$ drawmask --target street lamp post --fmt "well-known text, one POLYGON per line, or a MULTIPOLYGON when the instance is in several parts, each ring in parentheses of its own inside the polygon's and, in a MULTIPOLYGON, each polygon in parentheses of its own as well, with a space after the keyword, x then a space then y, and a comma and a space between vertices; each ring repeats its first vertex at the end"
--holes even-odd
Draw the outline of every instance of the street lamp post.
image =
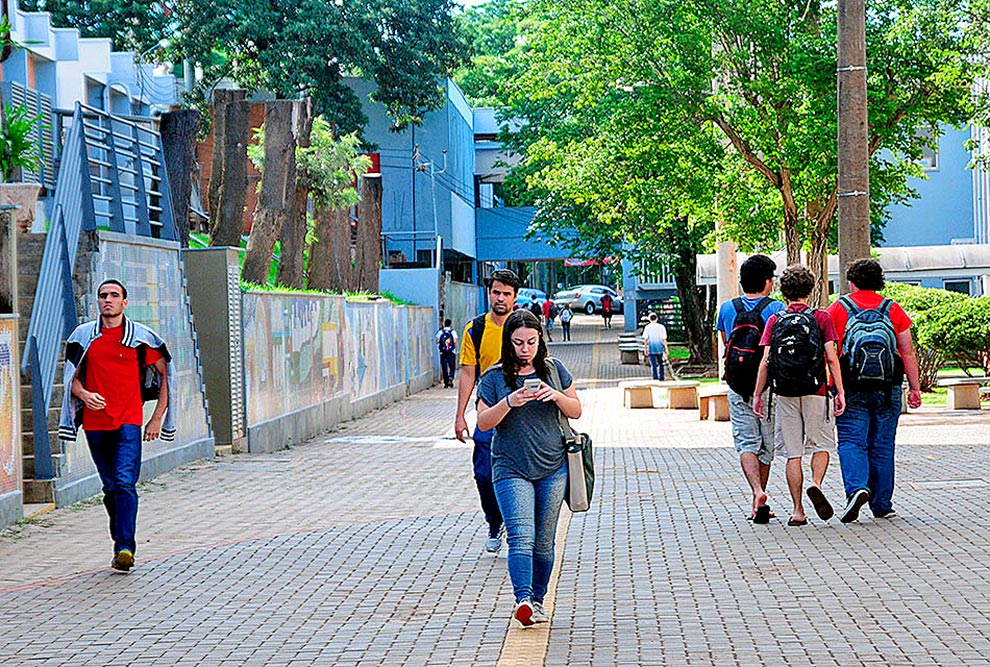
POLYGON ((870 242, 869 150, 868 146, 867 81, 865 28, 865 0, 838 0, 837 89, 838 214, 839 266, 840 292, 847 291, 843 268, 852 260, 869 257, 870 242))

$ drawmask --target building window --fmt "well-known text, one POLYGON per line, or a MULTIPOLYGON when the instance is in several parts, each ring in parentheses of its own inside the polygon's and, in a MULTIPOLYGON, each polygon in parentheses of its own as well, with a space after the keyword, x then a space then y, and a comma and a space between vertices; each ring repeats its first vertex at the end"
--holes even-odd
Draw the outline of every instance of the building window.
POLYGON ((932 137, 931 132, 926 129, 918 131, 917 136, 926 140, 929 145, 925 145, 922 150, 922 155, 919 163, 925 171, 936 171, 939 169, 938 158, 938 137, 932 137))
POLYGON ((968 295, 971 294, 971 280, 943 280, 943 289, 968 295))

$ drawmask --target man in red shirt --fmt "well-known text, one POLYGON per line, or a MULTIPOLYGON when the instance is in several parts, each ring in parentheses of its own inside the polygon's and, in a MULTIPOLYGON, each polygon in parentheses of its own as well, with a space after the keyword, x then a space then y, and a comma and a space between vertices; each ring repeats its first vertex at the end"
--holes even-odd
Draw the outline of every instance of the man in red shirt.
POLYGON ((900 305, 878 294, 885 284, 884 273, 879 263, 871 259, 861 259, 851 263, 845 272, 850 291, 827 309, 835 322, 840 352, 840 361, 846 394, 846 410, 836 421, 838 450, 848 504, 840 519, 844 523, 855 521, 863 504, 868 502, 875 517, 890 518, 894 516, 892 497, 894 485, 894 447, 897 425, 901 410, 903 376, 907 376, 909 388, 908 405, 914 409, 921 406, 919 375, 910 328, 912 321, 900 305))
POLYGON ((145 426, 144 440, 154 440, 162 434, 162 425, 168 405, 168 351, 163 344, 158 348, 135 342, 142 337, 133 335, 131 327, 142 327, 124 318, 124 311, 128 303, 126 287, 112 278, 99 285, 97 303, 100 317, 97 323, 90 322, 79 326, 93 328, 93 335, 83 353, 71 382, 71 394, 83 404, 82 424, 92 456, 103 485, 105 507, 109 516, 110 533, 114 543, 114 556, 111 566, 118 571, 129 571, 134 564, 136 521, 138 502, 136 487, 140 472, 142 439, 141 426, 144 420, 141 375, 144 367, 153 366, 158 373, 160 384, 156 408, 145 426), (125 345, 125 328, 130 335, 125 345))

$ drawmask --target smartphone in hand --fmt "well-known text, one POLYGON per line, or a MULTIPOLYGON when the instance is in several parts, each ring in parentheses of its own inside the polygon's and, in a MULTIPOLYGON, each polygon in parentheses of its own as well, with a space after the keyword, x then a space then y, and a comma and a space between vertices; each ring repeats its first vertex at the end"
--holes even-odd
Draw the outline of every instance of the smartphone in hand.
POLYGON ((536 393, 540 389, 542 385, 542 381, 538 378, 532 378, 524 380, 524 387, 528 393, 536 393))

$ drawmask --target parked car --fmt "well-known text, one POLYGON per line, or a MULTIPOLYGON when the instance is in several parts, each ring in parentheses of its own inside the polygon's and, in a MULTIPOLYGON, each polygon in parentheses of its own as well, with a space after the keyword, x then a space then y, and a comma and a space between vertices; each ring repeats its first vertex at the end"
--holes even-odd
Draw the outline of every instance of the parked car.
POLYGON ((541 307, 548 299, 546 293, 540 290, 529 288, 519 288, 517 295, 516 305, 520 308, 529 308, 534 301, 538 303, 541 307))
POLYGON ((574 286, 554 294, 554 301, 559 307, 567 303, 573 311, 582 311, 590 315, 601 311, 601 297, 607 293, 612 297, 612 313, 621 313, 623 309, 622 297, 614 290, 606 286, 585 284, 574 286))

